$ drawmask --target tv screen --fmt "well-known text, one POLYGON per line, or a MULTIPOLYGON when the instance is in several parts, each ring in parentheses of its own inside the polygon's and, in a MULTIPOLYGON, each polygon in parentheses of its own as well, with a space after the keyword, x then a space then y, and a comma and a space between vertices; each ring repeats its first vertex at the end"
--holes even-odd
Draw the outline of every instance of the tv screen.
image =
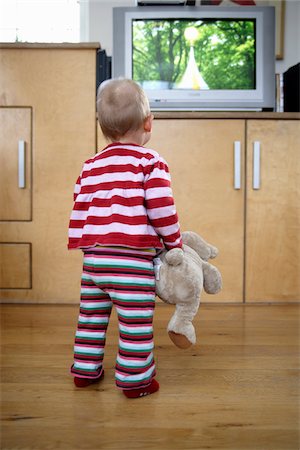
POLYGON ((231 19, 223 20, 197 20, 170 19, 166 20, 132 20, 132 78, 147 89, 237 90, 243 90, 256 89, 256 72, 255 63, 256 57, 255 20, 235 20, 231 19))
POLYGON ((252 110, 256 111, 273 109, 275 104, 275 9, 271 7, 239 6, 222 7, 218 6, 204 6, 196 7, 174 6, 146 7, 116 7, 113 11, 113 44, 112 67, 113 77, 122 77, 131 78, 141 84, 149 98, 151 109, 156 110, 252 110))

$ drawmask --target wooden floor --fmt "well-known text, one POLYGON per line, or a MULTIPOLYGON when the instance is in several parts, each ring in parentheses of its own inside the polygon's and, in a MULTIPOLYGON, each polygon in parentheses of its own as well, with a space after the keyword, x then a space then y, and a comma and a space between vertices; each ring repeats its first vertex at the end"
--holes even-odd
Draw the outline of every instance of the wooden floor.
POLYGON ((114 386, 114 364, 117 348, 117 334, 116 319, 114 313, 108 334, 105 362, 105 378, 101 384, 77 390, 67 370, 72 361, 72 348, 77 316, 77 306, 33 306, 3 305, 1 310, 2 330, 2 367, 1 390, 2 401, 1 450, 92 449, 119 450, 150 449, 154 450, 215 449, 246 450, 299 450, 299 305, 277 306, 202 306, 196 321, 198 341, 196 346, 188 350, 180 350, 173 346, 166 332, 166 326, 173 308, 159 303, 155 315, 155 353, 161 391, 150 396, 132 400, 126 398, 114 386))

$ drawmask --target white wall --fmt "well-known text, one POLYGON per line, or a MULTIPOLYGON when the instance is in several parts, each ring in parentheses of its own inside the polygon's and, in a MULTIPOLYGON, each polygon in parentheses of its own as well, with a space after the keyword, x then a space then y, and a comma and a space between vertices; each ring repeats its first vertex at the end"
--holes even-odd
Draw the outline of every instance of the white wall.
MULTIPOLYGON (((86 9, 84 19, 88 25, 88 30, 84 36, 84 40, 91 41, 100 42, 102 48, 105 49, 108 55, 112 55, 112 8, 116 6, 135 6, 135 0, 85 0, 82 4, 86 9)), ((293 65, 300 62, 300 0, 285 0, 284 46, 284 59, 276 61, 276 72, 281 73, 285 71, 293 65)))
POLYGON ((112 8, 118 6, 135 6, 135 0, 89 0, 89 41, 96 42, 100 42, 102 48, 105 49, 108 55, 112 55, 112 8))
POLYGON ((276 61, 276 73, 282 73, 292 66, 300 62, 300 0, 286 0, 285 5, 284 43, 284 59, 282 60, 276 61))

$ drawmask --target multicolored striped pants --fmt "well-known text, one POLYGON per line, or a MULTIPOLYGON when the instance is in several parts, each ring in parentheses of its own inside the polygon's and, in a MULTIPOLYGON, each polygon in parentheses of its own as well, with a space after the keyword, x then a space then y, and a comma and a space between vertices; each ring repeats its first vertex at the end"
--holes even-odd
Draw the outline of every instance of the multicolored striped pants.
POLYGON ((144 388, 150 384, 155 375, 155 367, 153 355, 153 330, 152 325, 155 302, 155 279, 153 265, 153 259, 155 255, 155 249, 133 250, 126 248, 98 247, 84 252, 83 272, 81 286, 81 298, 79 319, 75 338, 74 355, 74 363, 71 369, 73 376, 94 379, 102 375, 106 332, 113 304, 114 304, 117 312, 119 325, 119 349, 116 362, 116 386, 124 390, 144 388))

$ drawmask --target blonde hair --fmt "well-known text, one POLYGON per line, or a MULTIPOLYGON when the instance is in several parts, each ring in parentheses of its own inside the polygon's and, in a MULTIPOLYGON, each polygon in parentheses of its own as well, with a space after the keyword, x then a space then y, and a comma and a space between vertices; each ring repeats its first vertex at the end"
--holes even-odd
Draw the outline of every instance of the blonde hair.
POLYGON ((149 102, 145 93, 141 87, 131 79, 112 79, 104 82, 100 85, 97 95, 97 110, 98 120, 102 131, 105 137, 111 140, 117 140, 126 135, 127 132, 138 130, 143 124, 145 120, 150 114, 149 102))

